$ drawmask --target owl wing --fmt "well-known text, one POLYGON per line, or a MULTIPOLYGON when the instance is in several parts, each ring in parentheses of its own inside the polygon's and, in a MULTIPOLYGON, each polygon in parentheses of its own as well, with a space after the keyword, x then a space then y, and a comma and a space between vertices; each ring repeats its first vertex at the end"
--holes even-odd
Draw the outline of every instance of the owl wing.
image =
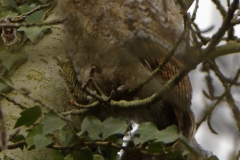
MULTIPOLYGON (((188 76, 185 76, 173 89, 170 93, 169 92, 165 98, 172 106, 178 121, 178 126, 185 136, 191 137, 195 129, 194 116, 190 108, 191 102, 191 94, 192 90, 190 81, 188 76)), ((129 49, 131 54, 134 54, 138 60, 140 64, 152 72, 158 67, 159 63, 163 61, 169 51, 163 47, 158 43, 149 38, 139 38, 129 43, 129 49)), ((164 66, 160 71, 157 76, 157 77, 162 84, 166 84, 170 80, 178 73, 182 66, 182 63, 178 59, 173 56, 164 66)))

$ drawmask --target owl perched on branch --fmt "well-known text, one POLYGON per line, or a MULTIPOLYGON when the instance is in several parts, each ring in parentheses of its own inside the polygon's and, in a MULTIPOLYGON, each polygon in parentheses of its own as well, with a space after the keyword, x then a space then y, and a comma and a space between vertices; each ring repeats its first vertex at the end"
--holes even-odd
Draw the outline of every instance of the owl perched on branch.
MULTIPOLYGON (((105 95, 109 95, 113 90, 116 92, 113 99, 120 100, 129 100, 146 98, 154 94, 176 75, 181 68, 182 64, 176 57, 172 57, 161 70, 156 77, 133 94, 128 94, 128 91, 140 85, 147 79, 163 60, 179 38, 184 28, 182 10, 180 6, 176 1, 158 0, 62 0, 61 2, 66 21, 64 22, 65 30, 65 42, 66 50, 71 60, 78 80, 80 84, 85 84, 91 78, 90 73, 94 65, 95 71, 93 77, 94 81, 105 95)), ((101 108, 97 116, 101 118, 105 118, 109 116, 122 116, 129 120, 133 120, 138 123, 145 122, 154 122, 160 131, 170 125, 174 124, 178 126, 180 131, 190 140, 191 140, 195 131, 195 127, 194 116, 190 108, 191 98, 191 85, 188 77, 186 75, 173 89, 170 93, 157 102, 144 108, 138 108, 115 112, 108 113, 105 108, 101 108)), ((176 52, 181 53, 185 53, 185 42, 181 43, 176 52)))

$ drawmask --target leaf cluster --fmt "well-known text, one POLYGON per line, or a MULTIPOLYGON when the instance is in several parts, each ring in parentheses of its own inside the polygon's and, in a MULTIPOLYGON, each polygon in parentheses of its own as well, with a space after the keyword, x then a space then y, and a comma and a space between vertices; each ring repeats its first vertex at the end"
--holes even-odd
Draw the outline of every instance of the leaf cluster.
MULTIPOLYGON (((45 114, 43 114, 40 106, 35 106, 24 110, 19 114, 21 115, 17 120, 14 128, 24 127, 22 126, 28 127, 26 136, 19 134, 13 135, 10 140, 13 144, 9 145, 13 148, 21 148, 22 150, 25 148, 29 150, 39 149, 47 147, 52 149, 48 157, 53 160, 76 160, 80 159, 93 160, 101 160, 107 158, 110 160, 116 159, 120 150, 137 151, 143 155, 164 156, 170 159, 185 159, 188 154, 195 154, 185 137, 180 133, 175 125, 167 127, 166 129, 159 131, 153 123, 149 122, 140 124, 137 130, 131 135, 131 128, 123 117, 115 118, 110 117, 103 121, 101 121, 97 118, 93 116, 85 116, 80 125, 80 130, 72 128, 69 124, 52 111, 45 114), (132 144, 134 147, 126 146, 122 146, 122 136, 126 136, 130 135, 130 139, 127 143, 132 144), (177 149, 171 145, 177 143, 181 143, 186 146, 187 150, 182 151, 177 149)), ((38 160, 35 156, 34 160, 38 160)))

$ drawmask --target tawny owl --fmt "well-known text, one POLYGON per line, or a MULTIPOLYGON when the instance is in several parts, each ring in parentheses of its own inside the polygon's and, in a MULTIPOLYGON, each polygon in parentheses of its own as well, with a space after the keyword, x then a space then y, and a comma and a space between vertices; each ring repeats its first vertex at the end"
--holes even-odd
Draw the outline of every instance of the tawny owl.
MULTIPOLYGON (((64 24, 65 28, 65 42, 66 50, 73 64, 79 83, 84 84, 89 78, 89 74, 93 65, 96 69, 94 76, 94 80, 106 95, 109 95, 112 90, 116 91, 116 99, 121 99, 130 100, 134 98, 143 99, 155 93, 169 80, 179 71, 182 65, 177 58, 171 58, 170 60, 153 80, 132 96, 124 94, 126 90, 136 87, 147 79, 163 59, 179 38, 184 26, 180 6, 173 0, 62 0, 62 5, 66 19, 64 24)), ((195 129, 194 117, 190 108, 191 94, 191 85, 187 76, 163 99, 151 106, 147 106, 143 109, 134 109, 117 113, 116 115, 112 113, 113 116, 119 115, 123 116, 127 119, 131 119, 138 123, 151 121, 155 123, 159 129, 163 129, 169 125, 176 124, 186 137, 191 139, 195 129)), ((185 47, 182 43, 177 52, 185 52, 185 47)), ((98 117, 112 115, 104 115, 104 111, 100 111, 98 117)))

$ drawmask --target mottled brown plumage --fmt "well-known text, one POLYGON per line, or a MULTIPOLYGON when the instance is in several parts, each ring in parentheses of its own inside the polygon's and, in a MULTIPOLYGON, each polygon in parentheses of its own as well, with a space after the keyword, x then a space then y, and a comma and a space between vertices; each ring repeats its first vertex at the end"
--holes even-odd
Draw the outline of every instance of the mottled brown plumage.
MULTIPOLYGON (((180 12, 180 7, 175 1, 155 0, 61 0, 66 19, 65 24, 65 31, 66 35, 65 40, 66 50, 73 64, 79 83, 84 84, 89 78, 89 73, 93 65, 97 68, 93 78, 97 84, 103 91, 108 96, 112 90, 118 91, 116 99, 123 99, 130 100, 136 98, 145 98, 155 93, 169 80, 179 71, 182 65, 176 58, 172 58, 163 68, 156 78, 146 85, 134 95, 129 97, 124 94, 124 91, 137 86, 147 79, 173 46, 178 39, 183 29, 183 21, 180 12)), ((154 122, 160 130, 172 124, 176 124, 186 137, 191 139, 195 130, 194 116, 190 108, 191 98, 191 85, 187 75, 164 99, 151 106, 144 109, 137 109, 114 113, 107 115, 108 111, 100 111, 98 117, 116 116, 120 115, 139 123, 149 121, 154 122)), ((184 44, 181 44, 177 52, 184 52, 184 44)))

